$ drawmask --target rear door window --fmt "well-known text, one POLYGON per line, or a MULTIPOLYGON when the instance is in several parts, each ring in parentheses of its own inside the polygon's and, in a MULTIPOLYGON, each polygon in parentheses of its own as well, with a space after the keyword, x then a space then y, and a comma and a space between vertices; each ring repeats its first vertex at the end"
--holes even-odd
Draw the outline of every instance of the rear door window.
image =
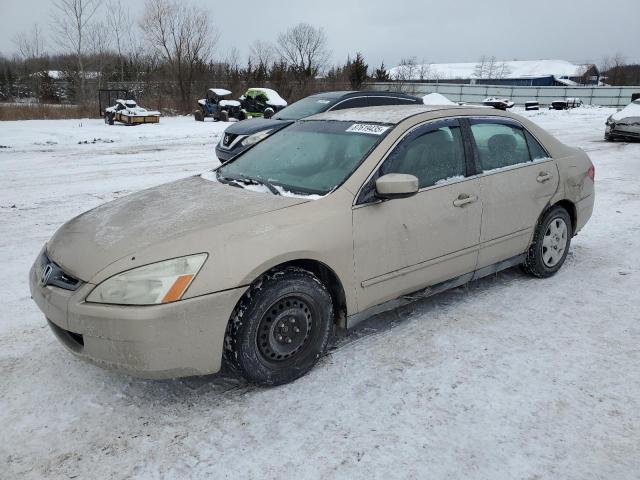
POLYGON ((473 137, 483 171, 489 171, 520 164, 524 164, 531 161, 531 157, 523 129, 516 125, 502 121, 480 119, 471 121, 471 129, 473 137))
POLYGON ((525 130, 525 134, 527 141, 531 158, 534 160, 544 159, 550 157, 546 151, 540 144, 529 132, 525 130))

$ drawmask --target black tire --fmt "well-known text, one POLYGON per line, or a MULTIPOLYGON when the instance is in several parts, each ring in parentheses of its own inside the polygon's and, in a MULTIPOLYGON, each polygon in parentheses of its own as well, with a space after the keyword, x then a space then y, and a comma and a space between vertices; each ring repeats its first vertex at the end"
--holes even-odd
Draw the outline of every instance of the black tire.
POLYGON ((254 384, 265 386, 273 386, 291 382, 310 371, 326 349, 333 326, 333 306, 331 296, 322 282, 310 272, 296 267, 288 268, 267 274, 252 286, 236 307, 229 322, 225 344, 225 358, 241 375, 254 384))
POLYGON ((573 233, 571 219, 567 210, 560 206, 556 206, 547 211, 540 222, 535 231, 533 241, 530 247, 523 265, 524 271, 533 276, 540 278, 545 278, 554 275, 562 266, 568 253, 573 233), (551 231, 554 226, 562 232, 562 223, 564 226, 565 238, 561 235, 555 235, 551 231), (549 247, 545 246, 545 238, 547 238, 557 245, 549 247), (555 246, 565 245, 562 251, 555 246), (553 237, 559 237, 556 242, 553 237))
POLYGON ((229 120, 229 112, 226 110, 222 110, 219 115, 219 120, 224 122, 228 122, 229 120))
POLYGON ((110 113, 110 114, 107 115, 108 123, 110 125, 114 125, 114 115, 110 113))

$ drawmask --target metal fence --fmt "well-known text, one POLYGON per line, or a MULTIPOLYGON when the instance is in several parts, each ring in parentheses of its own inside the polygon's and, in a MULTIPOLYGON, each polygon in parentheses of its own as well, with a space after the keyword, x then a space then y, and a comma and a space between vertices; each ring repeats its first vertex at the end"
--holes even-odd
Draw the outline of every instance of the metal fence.
POLYGON ((383 91, 402 91, 406 93, 423 96, 429 93, 437 92, 456 102, 481 103, 485 98, 495 96, 509 98, 518 105, 523 105, 527 101, 537 101, 542 105, 550 105, 552 101, 578 97, 586 104, 603 106, 620 107, 628 105, 631 101, 633 93, 640 93, 640 86, 622 87, 549 87, 501 86, 458 84, 446 84, 406 82, 381 82, 369 84, 368 88, 383 91))

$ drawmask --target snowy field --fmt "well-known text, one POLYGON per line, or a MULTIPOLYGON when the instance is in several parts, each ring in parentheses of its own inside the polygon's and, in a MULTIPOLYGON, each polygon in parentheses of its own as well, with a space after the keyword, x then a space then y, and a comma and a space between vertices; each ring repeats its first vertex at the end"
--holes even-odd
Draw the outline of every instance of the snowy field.
POLYGON ((226 124, 198 123, 189 118, 162 118, 160 125, 107 127, 98 120, 0 122, 0 379, 0 478, 53 479, 63 478, 360 479, 382 478, 459 479, 638 479, 640 475, 640 144, 604 143, 604 122, 613 109, 583 108, 567 112, 527 112, 528 116, 569 144, 584 147, 596 166, 597 202, 592 220, 573 243, 565 267, 552 279, 534 280, 513 269, 454 290, 372 318, 329 353, 310 374, 292 384, 272 389, 255 388, 223 375, 168 381, 144 381, 105 371, 74 358, 57 342, 28 293, 27 272, 40 247, 63 222, 87 209, 136 190, 196 173, 216 165, 214 146, 226 124))

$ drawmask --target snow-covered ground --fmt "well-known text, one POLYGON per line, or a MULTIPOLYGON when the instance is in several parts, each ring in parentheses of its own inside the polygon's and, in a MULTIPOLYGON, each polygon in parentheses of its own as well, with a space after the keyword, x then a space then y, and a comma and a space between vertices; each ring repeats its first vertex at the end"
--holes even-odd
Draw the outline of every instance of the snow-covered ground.
POLYGON ((0 122, 0 335, 0 478, 204 478, 223 479, 317 478, 578 479, 638 479, 640 470, 640 144, 604 143, 604 122, 613 109, 584 108, 565 112, 527 112, 528 116, 567 143, 585 148, 596 166, 597 198, 593 219, 574 241, 566 265, 553 279, 532 279, 514 269, 372 318, 329 353, 310 374, 292 384, 272 389, 255 388, 223 375, 167 381, 144 381, 105 371, 74 358, 56 341, 29 295, 26 274, 39 249, 62 222, 87 209, 130 192, 216 166, 214 146, 225 124, 198 123, 188 118, 162 118, 160 124, 135 127, 108 127, 96 120, 0 122))

